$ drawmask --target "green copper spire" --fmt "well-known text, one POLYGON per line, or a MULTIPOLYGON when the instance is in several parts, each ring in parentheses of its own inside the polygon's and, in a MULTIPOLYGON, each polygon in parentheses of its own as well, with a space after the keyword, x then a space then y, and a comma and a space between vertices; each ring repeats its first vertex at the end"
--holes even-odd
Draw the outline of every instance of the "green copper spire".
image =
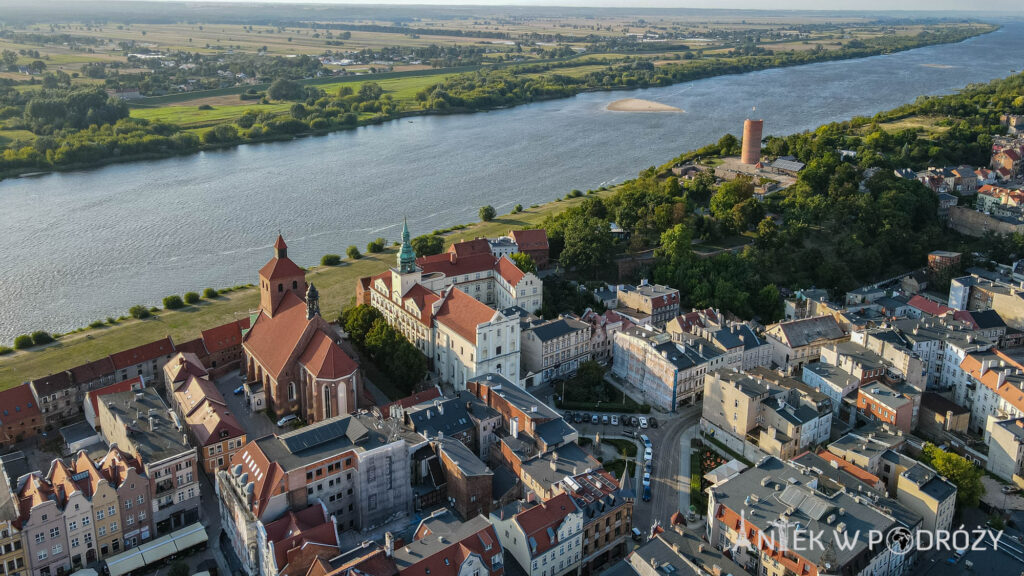
POLYGON ((416 268, 415 260, 416 256, 415 252, 411 244, 410 238, 410 234, 407 223, 407 219, 403 222, 402 241, 402 245, 398 255, 398 264, 399 272, 404 274, 414 272, 416 268))

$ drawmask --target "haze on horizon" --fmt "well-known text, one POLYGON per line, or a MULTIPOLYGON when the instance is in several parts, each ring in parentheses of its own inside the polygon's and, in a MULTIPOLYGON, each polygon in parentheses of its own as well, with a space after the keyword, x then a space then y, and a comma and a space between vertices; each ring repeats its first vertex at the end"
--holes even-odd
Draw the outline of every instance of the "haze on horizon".
MULTIPOLYGON (((1017 0, 988 0, 980 10, 977 2, 958 0, 872 0, 777 0, 771 3, 754 0, 499 0, 378 0, 371 2, 364 0, 191 0, 195 2, 247 2, 301 4, 354 4, 484 6, 520 6, 620 8, 648 8, 764 10, 868 11, 918 11, 939 12, 948 11, 971 12, 1013 12, 1024 13, 1024 4, 1017 0)), ((174 0, 147 0, 157 2, 178 1, 174 0)))

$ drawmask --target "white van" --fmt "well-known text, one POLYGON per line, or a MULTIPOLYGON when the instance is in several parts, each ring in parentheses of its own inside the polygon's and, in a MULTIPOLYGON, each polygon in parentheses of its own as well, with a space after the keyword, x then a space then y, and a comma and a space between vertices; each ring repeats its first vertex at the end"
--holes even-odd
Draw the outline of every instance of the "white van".
POLYGON ((297 420, 297 416, 294 414, 290 414, 283 417, 277 421, 277 425, 279 428, 283 428, 290 423, 297 420))

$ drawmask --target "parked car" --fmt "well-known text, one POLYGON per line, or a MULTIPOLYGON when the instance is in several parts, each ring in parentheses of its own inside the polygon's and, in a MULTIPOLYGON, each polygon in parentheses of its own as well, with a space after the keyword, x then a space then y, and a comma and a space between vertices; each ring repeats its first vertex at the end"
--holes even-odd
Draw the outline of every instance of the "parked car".
POLYGON ((643 476, 643 486, 646 488, 650 486, 651 484, 651 477, 649 473, 645 472, 643 476))
POLYGON ((1008 485, 1006 485, 1001 488, 1001 492, 1004 494, 1012 494, 1016 492, 1016 487, 1008 485))
POLYGON ((244 391, 244 385, 239 386, 233 390, 234 395, 239 395, 243 393, 244 391))
POLYGON ((622 415, 620 419, 623 427, 627 427, 630 426, 631 419, 629 415, 622 415))
POLYGON ((619 420, 618 415, 612 415, 610 418, 610 424, 614 426, 618 426, 619 424, 619 420))
POLYGON ((282 428, 291 423, 297 420, 297 416, 294 414, 290 414, 283 417, 277 421, 277 427, 282 428))
POLYGON ((640 415, 639 420, 639 428, 644 429, 648 428, 648 421, 646 417, 640 415))
POLYGON ((641 434, 640 437, 641 441, 642 441, 646 448, 652 448, 652 444, 649 438, 646 434, 641 434))
POLYGON ((599 423, 599 419, 597 414, 596 413, 592 415, 591 420, 591 424, 597 424, 599 423))
POLYGON ((653 472, 653 460, 650 460, 645 463, 644 467, 645 473, 652 474, 653 472))
POLYGON ((633 527, 631 531, 632 539, 636 542, 642 542, 643 536, 642 532, 637 528, 633 527))
POLYGON ((648 420, 648 421, 650 428, 658 428, 658 423, 655 417, 651 416, 648 420))
POLYGON ((606 425, 609 423, 609 419, 608 415, 602 415, 601 419, 601 423, 606 425))
POLYGON ((575 423, 581 423, 583 420, 583 414, 579 412, 578 412, 574 414, 573 421, 575 423))
POLYGON ((645 462, 650 462, 653 458, 653 452, 651 447, 647 447, 646 449, 645 447, 644 458, 645 462))
POLYGON ((644 487, 642 497, 643 502, 647 502, 651 500, 651 490, 649 485, 644 487))
POLYGON ((567 421, 571 422, 573 418, 573 411, 569 410, 566 410, 563 414, 563 418, 567 421))
POLYGON ((637 417, 635 416, 631 416, 630 419, 630 425, 634 427, 640 426, 639 425, 639 421, 637 417))

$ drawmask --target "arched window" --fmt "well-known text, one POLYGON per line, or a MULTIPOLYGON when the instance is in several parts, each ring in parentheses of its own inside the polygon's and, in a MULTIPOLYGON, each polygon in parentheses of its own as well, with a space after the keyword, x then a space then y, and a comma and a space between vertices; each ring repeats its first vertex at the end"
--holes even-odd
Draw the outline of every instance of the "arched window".
POLYGON ((496 371, 498 374, 502 374, 502 366, 499 362, 496 367, 496 371))
POLYGON ((278 293, 283 292, 283 284, 279 283, 278 288, 278 293))
POLYGON ((297 281, 293 281, 292 284, 292 289, 297 289, 297 281))
POLYGON ((332 417, 331 408, 331 398, 330 389, 328 385, 323 385, 323 410, 325 419, 332 417))
POLYGON ((295 400, 297 394, 296 385, 294 382, 290 382, 288 390, 288 399, 291 401, 295 400))

